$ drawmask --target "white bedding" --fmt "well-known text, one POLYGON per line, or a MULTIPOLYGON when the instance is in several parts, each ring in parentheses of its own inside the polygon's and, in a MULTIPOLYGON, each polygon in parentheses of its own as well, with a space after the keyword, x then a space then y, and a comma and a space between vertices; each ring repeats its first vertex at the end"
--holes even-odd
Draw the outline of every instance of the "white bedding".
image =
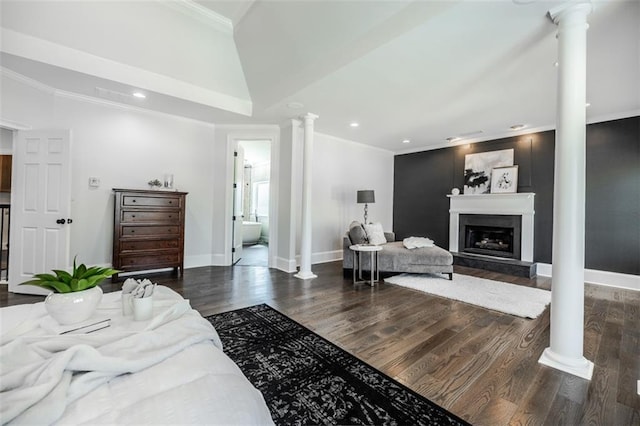
POLYGON ((49 424, 56 422, 63 424, 156 424, 160 423, 225 424, 273 424, 261 393, 250 384, 239 369, 221 350, 222 345, 214 329, 176 293, 165 287, 158 287, 154 296, 154 319, 137 322, 121 315, 120 292, 105 294, 95 317, 111 317, 111 327, 88 334, 59 336, 53 333, 43 303, 16 306, 0 309, 1 339, 0 418, 2 422, 49 424))

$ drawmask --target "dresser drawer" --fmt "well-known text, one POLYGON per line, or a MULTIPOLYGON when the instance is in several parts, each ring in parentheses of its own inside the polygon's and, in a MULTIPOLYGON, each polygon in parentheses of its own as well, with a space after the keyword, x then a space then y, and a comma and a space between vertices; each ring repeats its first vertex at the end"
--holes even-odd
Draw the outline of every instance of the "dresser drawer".
POLYGON ((121 253, 143 251, 159 250, 172 249, 176 249, 180 247, 180 242, 178 238, 170 238, 172 239, 149 240, 135 240, 131 241, 127 240, 120 241, 120 249, 121 253))
POLYGON ((124 194, 122 197, 122 207, 165 207, 182 208, 182 197, 176 194, 175 196, 164 193, 156 196, 152 195, 130 195, 124 194))
POLYGON ((131 211, 125 210, 121 212, 121 223, 128 223, 152 222, 157 223, 173 223, 177 224, 181 223, 181 212, 177 210, 173 211, 131 211))
POLYGON ((122 225, 121 238, 128 238, 145 237, 156 236, 179 236, 181 228, 180 226, 171 226, 153 225, 147 226, 137 225, 122 225))
POLYGON ((130 269, 151 268, 165 266, 173 266, 180 263, 180 254, 177 250, 175 253, 152 254, 140 255, 120 255, 120 263, 118 267, 124 270, 130 269))

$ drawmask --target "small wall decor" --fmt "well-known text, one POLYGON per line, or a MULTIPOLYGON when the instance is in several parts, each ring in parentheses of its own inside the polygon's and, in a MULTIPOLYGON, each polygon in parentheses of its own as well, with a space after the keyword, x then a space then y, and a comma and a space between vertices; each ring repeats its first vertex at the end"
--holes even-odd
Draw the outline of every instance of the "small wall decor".
POLYGON ((482 194, 491 192, 491 184, 492 170, 498 167, 513 166, 514 158, 514 149, 501 150, 465 155, 464 194, 482 194))
POLYGON ((491 193, 517 193, 518 175, 518 165, 513 166, 492 168, 491 187, 491 193))

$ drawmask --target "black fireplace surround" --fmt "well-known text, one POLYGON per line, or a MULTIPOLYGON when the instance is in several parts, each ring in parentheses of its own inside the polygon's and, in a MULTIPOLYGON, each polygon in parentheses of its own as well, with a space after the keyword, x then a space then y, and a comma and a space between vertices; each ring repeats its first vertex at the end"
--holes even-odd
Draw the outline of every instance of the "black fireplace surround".
POLYGON ((459 252, 506 258, 521 259, 521 216, 517 215, 495 215, 473 214, 461 214, 459 217, 459 252))

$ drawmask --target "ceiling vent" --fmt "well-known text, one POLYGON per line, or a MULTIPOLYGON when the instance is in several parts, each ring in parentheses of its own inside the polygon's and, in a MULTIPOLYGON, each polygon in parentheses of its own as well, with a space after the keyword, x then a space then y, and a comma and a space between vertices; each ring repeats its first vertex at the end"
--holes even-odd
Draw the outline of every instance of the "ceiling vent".
POLYGON ((466 138, 472 136, 478 135, 483 133, 483 131, 481 130, 478 130, 469 132, 463 133, 462 132, 459 136, 463 138, 466 138))
POLYGON ((96 95, 101 98, 111 100, 117 102, 123 102, 127 103, 131 102, 134 98, 132 95, 125 93, 111 90, 95 86, 95 91, 96 95))

